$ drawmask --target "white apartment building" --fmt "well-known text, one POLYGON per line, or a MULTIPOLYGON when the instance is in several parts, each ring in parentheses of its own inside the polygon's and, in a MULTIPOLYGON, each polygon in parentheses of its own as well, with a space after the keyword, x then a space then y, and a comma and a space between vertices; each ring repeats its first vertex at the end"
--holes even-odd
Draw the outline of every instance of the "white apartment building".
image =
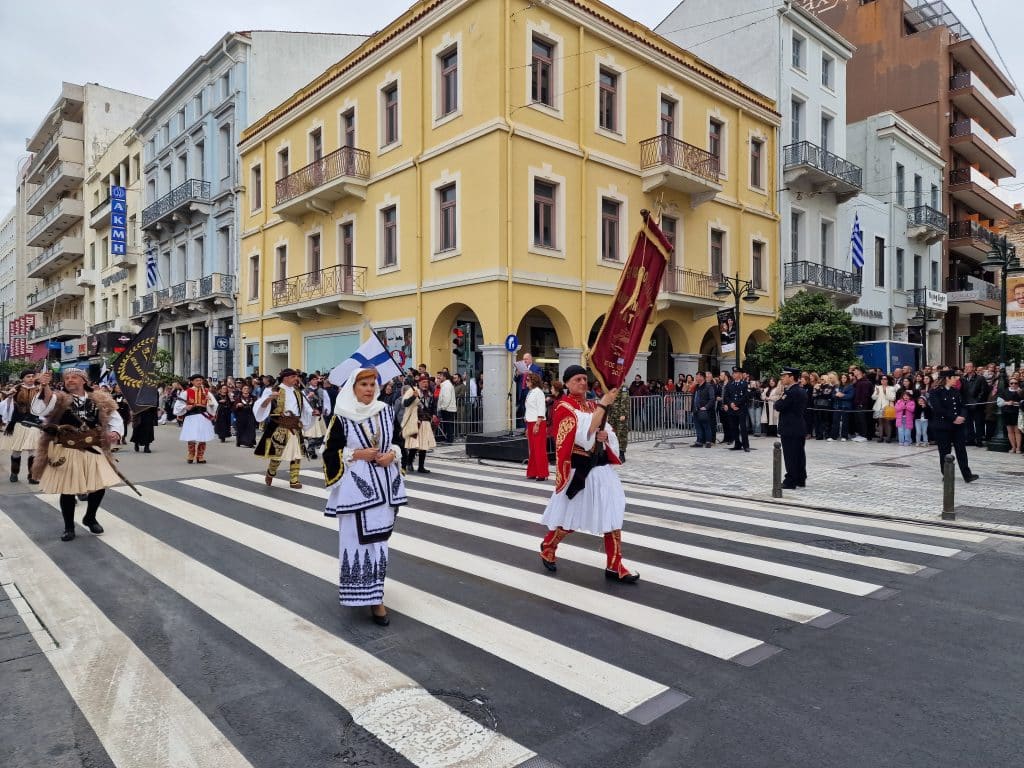
POLYGON ((17 296, 17 207, 12 207, 0 223, 0 360, 6 360, 9 356, 8 321, 15 316, 17 296))

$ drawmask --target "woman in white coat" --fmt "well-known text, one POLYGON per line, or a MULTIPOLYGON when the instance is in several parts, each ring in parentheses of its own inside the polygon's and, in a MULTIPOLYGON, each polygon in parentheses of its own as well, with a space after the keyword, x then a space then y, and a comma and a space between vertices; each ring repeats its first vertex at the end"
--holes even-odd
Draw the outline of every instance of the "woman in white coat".
POLYGON ((897 389, 891 376, 883 375, 880 379, 880 383, 876 385, 873 395, 873 413, 876 423, 877 442, 892 442, 895 422, 895 403, 897 396, 897 389))

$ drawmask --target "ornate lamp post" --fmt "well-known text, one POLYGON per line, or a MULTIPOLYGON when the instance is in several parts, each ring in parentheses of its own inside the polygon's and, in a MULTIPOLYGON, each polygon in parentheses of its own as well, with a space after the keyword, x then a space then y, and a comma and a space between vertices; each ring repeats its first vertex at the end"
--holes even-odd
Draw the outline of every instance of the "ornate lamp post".
MULTIPOLYGON (((995 239, 992 244, 992 249, 983 265, 988 269, 1000 271, 1000 333, 998 382, 1000 386, 1005 385, 1006 377, 1007 296, 1007 279, 1010 273, 1020 273, 1024 270, 1016 254, 1016 247, 1009 243, 1005 235, 995 239)), ((987 450, 997 452, 1009 452, 1009 444, 1005 432, 1002 409, 996 404, 996 433, 993 440, 987 442, 987 450)))
POLYGON ((760 298, 755 290, 753 281, 741 280, 738 273, 735 278, 724 275, 719 276, 719 284, 713 294, 717 299, 724 300, 731 295, 734 299, 735 313, 735 331, 736 335, 735 352, 735 366, 739 368, 741 364, 740 335, 740 298, 749 303, 755 303, 760 298))

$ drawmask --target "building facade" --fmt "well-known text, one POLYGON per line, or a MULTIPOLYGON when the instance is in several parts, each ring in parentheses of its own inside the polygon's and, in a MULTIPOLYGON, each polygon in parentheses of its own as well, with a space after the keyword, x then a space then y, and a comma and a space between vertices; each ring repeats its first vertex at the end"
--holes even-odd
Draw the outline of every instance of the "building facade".
POLYGON ((236 201, 242 181, 239 175, 236 146, 240 132, 250 123, 365 39, 354 35, 254 31, 226 34, 161 94, 135 125, 143 145, 143 202, 140 223, 143 233, 143 251, 157 262, 157 281, 132 301, 131 318, 141 324, 154 312, 163 311, 161 347, 172 352, 176 374, 197 372, 217 378, 233 374, 233 349, 237 316, 235 302, 237 261, 238 217, 236 201))
POLYGON ((840 224, 840 205, 854 198, 863 190, 863 169, 849 158, 847 150, 847 63, 854 51, 851 44, 799 5, 787 2, 772 10, 758 0, 734 0, 723 19, 722 4, 716 0, 685 0, 655 29, 776 100, 782 116, 777 162, 783 176, 779 194, 781 253, 779 280, 787 297, 806 290, 827 294, 841 308, 860 301, 864 277, 852 264, 849 248, 850 231, 840 224))
POLYGON ((85 180, 110 143, 137 119, 151 100, 95 84, 79 85, 65 82, 56 101, 26 144, 33 157, 25 169, 19 194, 23 195, 28 227, 25 242, 26 276, 31 282, 24 309, 39 316, 34 327, 28 334, 35 359, 47 357, 54 363, 65 357, 68 364, 77 364, 81 341, 87 334, 88 318, 85 298, 86 286, 79 283, 79 273, 84 267, 86 220, 85 180))
POLYGON ((763 339, 779 300, 773 279, 778 263, 775 150, 778 119, 770 100, 603 5, 565 0, 544 3, 459 0, 419 4, 247 130, 242 137, 243 209, 240 300, 243 372, 274 372, 287 365, 312 371, 329 369, 355 351, 369 325, 399 361, 483 376, 485 428, 504 425, 511 358, 503 343, 511 333, 542 364, 559 371, 579 360, 598 330, 645 208, 655 212, 676 248, 635 371, 658 379, 718 364, 719 338, 715 312, 723 306, 713 295, 722 273, 752 280, 757 303, 742 306, 740 349, 763 339))
POLYGON ((891 109, 938 145, 946 167, 937 210, 947 213, 949 220, 942 269, 950 309, 945 317, 944 362, 954 363, 962 359, 963 341, 985 320, 999 315, 998 292, 994 276, 982 266, 994 238, 996 222, 1014 215, 1008 198, 998 183, 1016 174, 998 141, 1016 135, 1015 127, 999 102, 1014 93, 1013 84, 945 3, 932 0, 878 0, 868 3, 847 0, 825 3, 800 0, 858 47, 849 65, 849 80, 857 86, 848 91, 847 108, 851 120, 860 120, 891 109))
POLYGON ((17 315, 17 209, 13 206, 0 222, 0 346, 0 359, 6 359, 9 355, 7 333, 6 329, 7 321, 17 315))

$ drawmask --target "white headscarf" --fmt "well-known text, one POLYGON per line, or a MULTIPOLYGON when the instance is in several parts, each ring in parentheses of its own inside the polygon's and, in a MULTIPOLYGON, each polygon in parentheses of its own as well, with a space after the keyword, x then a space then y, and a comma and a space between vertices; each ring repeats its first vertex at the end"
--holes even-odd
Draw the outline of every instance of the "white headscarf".
POLYGON ((370 403, 363 403, 359 401, 354 392, 354 385, 359 374, 368 369, 359 368, 352 372, 339 392, 335 406, 335 413, 354 422, 362 422, 376 415, 388 405, 379 399, 380 389, 379 381, 375 377, 374 398, 370 403))

